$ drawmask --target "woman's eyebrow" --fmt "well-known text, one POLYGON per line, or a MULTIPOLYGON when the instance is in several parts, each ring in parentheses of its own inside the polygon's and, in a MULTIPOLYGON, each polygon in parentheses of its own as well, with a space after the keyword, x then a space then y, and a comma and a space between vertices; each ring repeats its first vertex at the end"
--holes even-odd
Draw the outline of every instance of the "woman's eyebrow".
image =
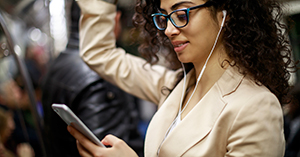
POLYGON ((177 3, 172 6, 171 9, 171 10, 175 10, 181 5, 186 3, 193 4, 195 4, 193 2, 189 1, 184 1, 177 3))

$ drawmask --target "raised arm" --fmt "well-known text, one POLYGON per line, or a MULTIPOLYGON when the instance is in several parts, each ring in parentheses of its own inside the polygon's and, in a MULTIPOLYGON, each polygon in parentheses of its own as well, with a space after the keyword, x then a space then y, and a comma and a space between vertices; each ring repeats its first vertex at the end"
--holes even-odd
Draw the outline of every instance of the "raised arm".
POLYGON ((116 11, 116 6, 107 2, 94 0, 79 0, 78 3, 81 8, 82 13, 80 25, 80 53, 83 60, 95 71, 103 78, 118 86, 127 92, 137 96, 138 97, 158 104, 162 98, 161 89, 165 86, 169 88, 173 88, 178 71, 173 71, 159 65, 151 66, 143 59, 127 53, 122 48, 116 48, 113 30, 115 23, 114 19, 116 11))

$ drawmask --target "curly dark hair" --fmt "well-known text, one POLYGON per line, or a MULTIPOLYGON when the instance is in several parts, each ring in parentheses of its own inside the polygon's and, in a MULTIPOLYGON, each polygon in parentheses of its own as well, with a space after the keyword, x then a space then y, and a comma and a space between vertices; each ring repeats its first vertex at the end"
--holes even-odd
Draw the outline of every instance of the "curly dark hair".
MULTIPOLYGON (((270 91, 274 93, 282 104, 289 102, 288 92, 290 88, 288 81, 290 77, 290 73, 289 69, 295 70, 296 65, 291 58, 291 48, 287 36, 287 26, 282 23, 282 15, 281 4, 275 0, 207 0, 213 2, 213 6, 209 7, 214 18, 217 11, 226 10, 228 15, 223 32, 223 42, 225 46, 227 54, 232 61, 231 66, 235 66, 239 68, 239 72, 244 75, 250 75, 257 84, 266 86, 270 91)), ((141 39, 144 39, 139 48, 141 55, 146 59, 148 63, 153 64, 157 63, 159 59, 158 54, 163 46, 167 48, 169 53, 164 55, 171 65, 170 69, 176 69, 181 67, 176 55, 169 40, 162 31, 157 30, 152 20, 151 14, 158 12, 160 7, 160 0, 138 0, 136 6, 136 12, 133 18, 133 23, 136 31, 140 32, 141 39)), ((193 66, 186 64, 189 71, 193 66)), ((180 79, 183 79, 181 74, 180 79)))

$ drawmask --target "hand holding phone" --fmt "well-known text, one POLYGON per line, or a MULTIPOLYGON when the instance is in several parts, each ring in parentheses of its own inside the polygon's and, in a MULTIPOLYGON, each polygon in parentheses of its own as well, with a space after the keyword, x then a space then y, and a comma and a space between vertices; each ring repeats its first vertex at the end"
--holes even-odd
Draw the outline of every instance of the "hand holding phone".
POLYGON ((69 125, 70 125, 79 131, 96 144, 100 146, 105 147, 100 141, 82 121, 75 115, 69 107, 64 104, 52 104, 52 107, 55 112, 69 125))

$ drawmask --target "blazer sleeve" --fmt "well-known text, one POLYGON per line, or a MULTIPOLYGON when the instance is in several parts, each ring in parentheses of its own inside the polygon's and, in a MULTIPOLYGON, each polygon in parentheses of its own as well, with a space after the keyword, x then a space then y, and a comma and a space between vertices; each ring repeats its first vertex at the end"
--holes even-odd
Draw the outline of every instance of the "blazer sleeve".
POLYGON ((80 55, 90 68, 97 72, 104 79, 116 85, 125 91, 142 99, 150 101, 156 104, 160 103, 163 96, 161 91, 162 87, 173 88, 178 71, 170 70, 163 66, 146 64, 146 60, 127 53, 122 48, 116 48, 116 40, 113 31, 115 23, 114 19, 116 10, 116 6, 112 4, 99 0, 77 0, 78 3, 81 9, 82 16, 80 22, 80 55))
POLYGON ((259 157, 282 157, 284 154, 285 145, 285 141, 283 131, 283 113, 280 105, 277 99, 271 92, 266 92, 254 97, 249 100, 245 100, 243 107, 241 108, 234 121, 231 129, 228 141, 226 157, 248 157, 252 156, 259 157))

